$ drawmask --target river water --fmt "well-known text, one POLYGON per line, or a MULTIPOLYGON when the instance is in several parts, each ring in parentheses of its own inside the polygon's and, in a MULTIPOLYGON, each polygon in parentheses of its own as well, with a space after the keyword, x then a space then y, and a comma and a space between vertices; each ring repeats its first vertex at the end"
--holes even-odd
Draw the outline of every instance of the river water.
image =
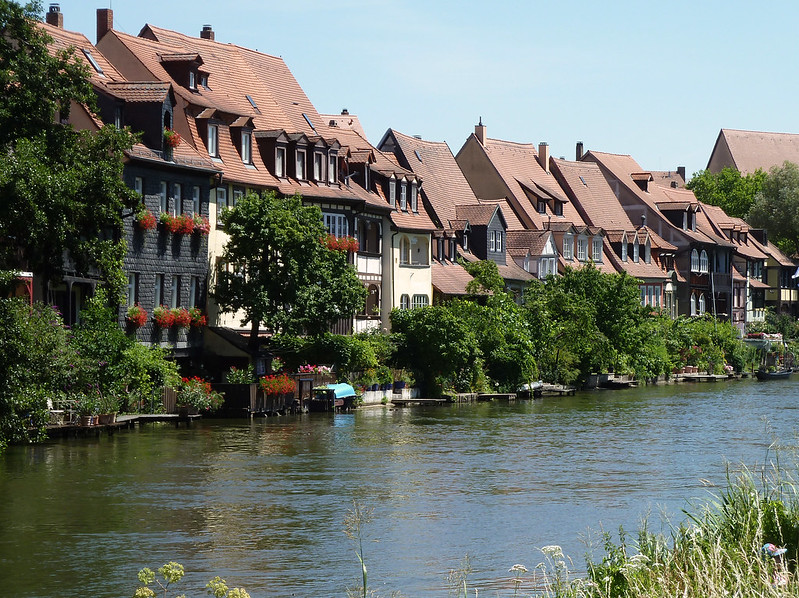
POLYGON ((344 534, 344 519, 355 500, 374 515, 361 529, 370 587, 384 597, 397 590, 407 597, 448 596, 447 574, 469 555, 473 569, 468 584, 484 595, 511 595, 508 569, 518 562, 530 569, 543 560, 541 546, 560 544, 578 571, 584 570, 587 544, 600 530, 637 529, 640 519, 650 513, 651 528, 659 529, 663 512, 676 524, 691 501, 708 499, 712 483, 724 484, 727 465, 756 467, 772 457, 768 448, 775 440, 793 448, 799 416, 799 383, 742 381, 585 393, 567 398, 399 409, 370 408, 343 415, 315 414, 252 420, 207 420, 188 429, 156 424, 99 438, 58 440, 31 447, 12 447, 0 460, 0 578, 5 596, 46 598, 69 596, 116 597, 133 595, 138 569, 174 560, 183 563, 188 573, 178 589, 190 596, 203 596, 203 585, 217 573, 256 597, 344 596, 360 582, 360 567, 353 542, 344 534))

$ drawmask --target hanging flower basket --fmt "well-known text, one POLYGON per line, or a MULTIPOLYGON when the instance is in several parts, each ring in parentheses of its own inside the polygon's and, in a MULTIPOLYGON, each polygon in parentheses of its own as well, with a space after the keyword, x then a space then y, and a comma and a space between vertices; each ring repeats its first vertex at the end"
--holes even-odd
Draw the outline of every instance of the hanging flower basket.
POLYGON ((142 206, 140 210, 135 215, 134 219, 139 229, 144 230, 151 230, 155 228, 157 224, 157 220, 153 213, 149 211, 146 207, 142 206))
POLYGON ((174 323, 174 316, 172 312, 168 307, 162 305, 154 308, 153 317, 155 322, 158 327, 163 329, 171 327, 174 323))
POLYGON ((148 314, 138 303, 129 308, 126 315, 126 319, 129 325, 135 328, 140 328, 146 324, 148 314))
POLYGON ((181 136, 175 131, 171 129, 167 128, 164 131, 164 141, 166 146, 171 148, 175 148, 179 146, 181 142, 181 136))

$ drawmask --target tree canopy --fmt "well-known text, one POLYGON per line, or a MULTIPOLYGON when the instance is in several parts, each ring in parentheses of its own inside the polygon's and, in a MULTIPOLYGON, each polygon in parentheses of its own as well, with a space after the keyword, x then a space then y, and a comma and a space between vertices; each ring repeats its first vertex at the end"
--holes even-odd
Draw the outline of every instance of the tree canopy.
POLYGON ((303 206, 300 196, 280 197, 273 192, 249 194, 221 216, 229 238, 223 253, 224 268, 217 272, 217 282, 214 296, 221 309, 228 312, 244 311, 244 324, 251 324, 250 346, 256 349, 261 325, 273 333, 322 333, 337 319, 350 316, 363 307, 367 291, 349 262, 345 252, 331 249, 322 241, 328 236, 318 206, 303 206))
POLYGON ((126 246, 119 239, 123 208, 132 206, 137 200, 135 193, 121 182, 123 150, 131 148, 135 138, 128 132, 107 124, 99 132, 79 131, 62 123, 76 106, 95 107, 95 95, 87 68, 75 59, 74 49, 50 51, 52 40, 36 21, 42 5, 36 2, 23 6, 7 0, 0 0, 0 176, 0 194, 4 199, 0 208, 0 269, 28 269, 42 275, 43 285, 62 276, 66 268, 85 274, 98 273, 109 282, 113 293, 118 297, 124 287, 124 276, 121 268, 126 246))
POLYGON ((727 167, 716 173, 712 173, 706 169, 694 174, 691 180, 686 184, 686 188, 692 190, 698 199, 705 203, 720 207, 731 217, 746 218, 756 196, 762 187, 766 174, 763 170, 758 169, 755 173, 743 175, 736 169, 727 167))
POLYGON ((764 179, 762 189, 757 195, 747 217, 747 221, 754 226, 767 229, 770 241, 775 243, 782 251, 789 255, 799 254, 799 166, 786 161, 781 167, 774 167, 764 179))

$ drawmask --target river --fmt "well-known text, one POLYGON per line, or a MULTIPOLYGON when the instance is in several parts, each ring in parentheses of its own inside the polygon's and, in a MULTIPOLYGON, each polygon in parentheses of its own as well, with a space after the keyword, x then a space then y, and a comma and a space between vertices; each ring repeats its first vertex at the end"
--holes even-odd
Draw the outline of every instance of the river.
POLYGON ((709 483, 724 484, 727 464, 762 466, 774 439, 791 448, 795 444, 799 387, 796 381, 742 381, 584 393, 565 398, 395 409, 369 408, 342 415, 314 414, 251 420, 206 420, 188 429, 157 424, 98 438, 57 440, 36 446, 12 447, 0 460, 0 574, 5 596, 45 598, 67 596, 117 597, 133 595, 138 569, 174 560, 183 563, 188 573, 177 589, 192 597, 204 595, 203 585, 217 573, 256 597, 346 596, 346 587, 357 587, 361 575, 354 543, 344 534, 344 519, 354 500, 373 512, 373 520, 362 527, 369 586, 385 597, 397 590, 407 597, 447 597, 447 572, 459 568, 468 553, 473 568, 468 584, 484 595, 511 595, 508 569, 518 562, 530 569, 543 560, 541 546, 560 544, 578 571, 585 569, 586 540, 597 537, 597 530, 637 529, 640 518, 651 512, 652 527, 659 529, 662 512, 678 523, 690 502, 709 498, 709 483))

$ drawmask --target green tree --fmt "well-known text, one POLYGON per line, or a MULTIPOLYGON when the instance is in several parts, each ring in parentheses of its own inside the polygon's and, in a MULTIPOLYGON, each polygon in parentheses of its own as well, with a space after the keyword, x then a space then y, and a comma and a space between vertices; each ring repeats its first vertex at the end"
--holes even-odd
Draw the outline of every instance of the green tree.
POLYGON ((784 252, 789 255, 794 255, 799 252, 799 166, 786 161, 781 167, 773 167, 765 178, 762 189, 757 195, 747 217, 747 221, 754 226, 767 229, 769 233, 769 240, 777 245, 784 252))
POLYGON ((262 323, 270 332, 294 334, 302 332, 317 334, 324 332, 337 319, 349 316, 363 307, 366 291, 344 252, 328 249, 323 242, 327 234, 319 207, 303 205, 299 196, 279 197, 272 191, 261 195, 250 194, 221 215, 225 232, 230 236, 223 253, 223 261, 231 267, 218 271, 214 296, 221 309, 227 311, 244 311, 244 323, 251 326, 250 346, 254 349, 258 347, 258 336, 262 323))
POLYGON ((468 262, 461 259, 460 263, 474 279, 467 284, 466 291, 472 295, 485 295, 491 293, 498 293, 503 292, 505 288, 505 284, 503 279, 499 273, 496 263, 490 260, 483 260, 475 262, 468 262))
POLYGON ((720 207, 730 216, 742 218, 746 217, 754 202, 756 195, 761 191, 766 174, 763 170, 759 169, 754 173, 743 175, 735 168, 725 167, 718 173, 712 173, 707 170, 700 171, 694 174, 690 181, 686 184, 686 188, 692 190, 698 199, 705 203, 720 207))
POLYGON ((37 1, 24 6, 7 0, 0 0, 0 111, 0 195, 4 198, 0 208, 0 269, 24 268, 40 274, 43 285, 62 276, 66 266, 83 274, 100 273, 111 285, 112 292, 120 297, 125 284, 121 267, 126 246, 118 240, 123 208, 132 206, 137 200, 135 193, 124 185, 121 178, 123 151, 133 146, 134 138, 128 131, 105 125, 99 132, 77 131, 61 122, 68 117, 71 105, 95 106, 95 95, 87 70, 74 56, 74 49, 51 51, 47 48, 53 41, 35 21, 42 6, 37 1))

